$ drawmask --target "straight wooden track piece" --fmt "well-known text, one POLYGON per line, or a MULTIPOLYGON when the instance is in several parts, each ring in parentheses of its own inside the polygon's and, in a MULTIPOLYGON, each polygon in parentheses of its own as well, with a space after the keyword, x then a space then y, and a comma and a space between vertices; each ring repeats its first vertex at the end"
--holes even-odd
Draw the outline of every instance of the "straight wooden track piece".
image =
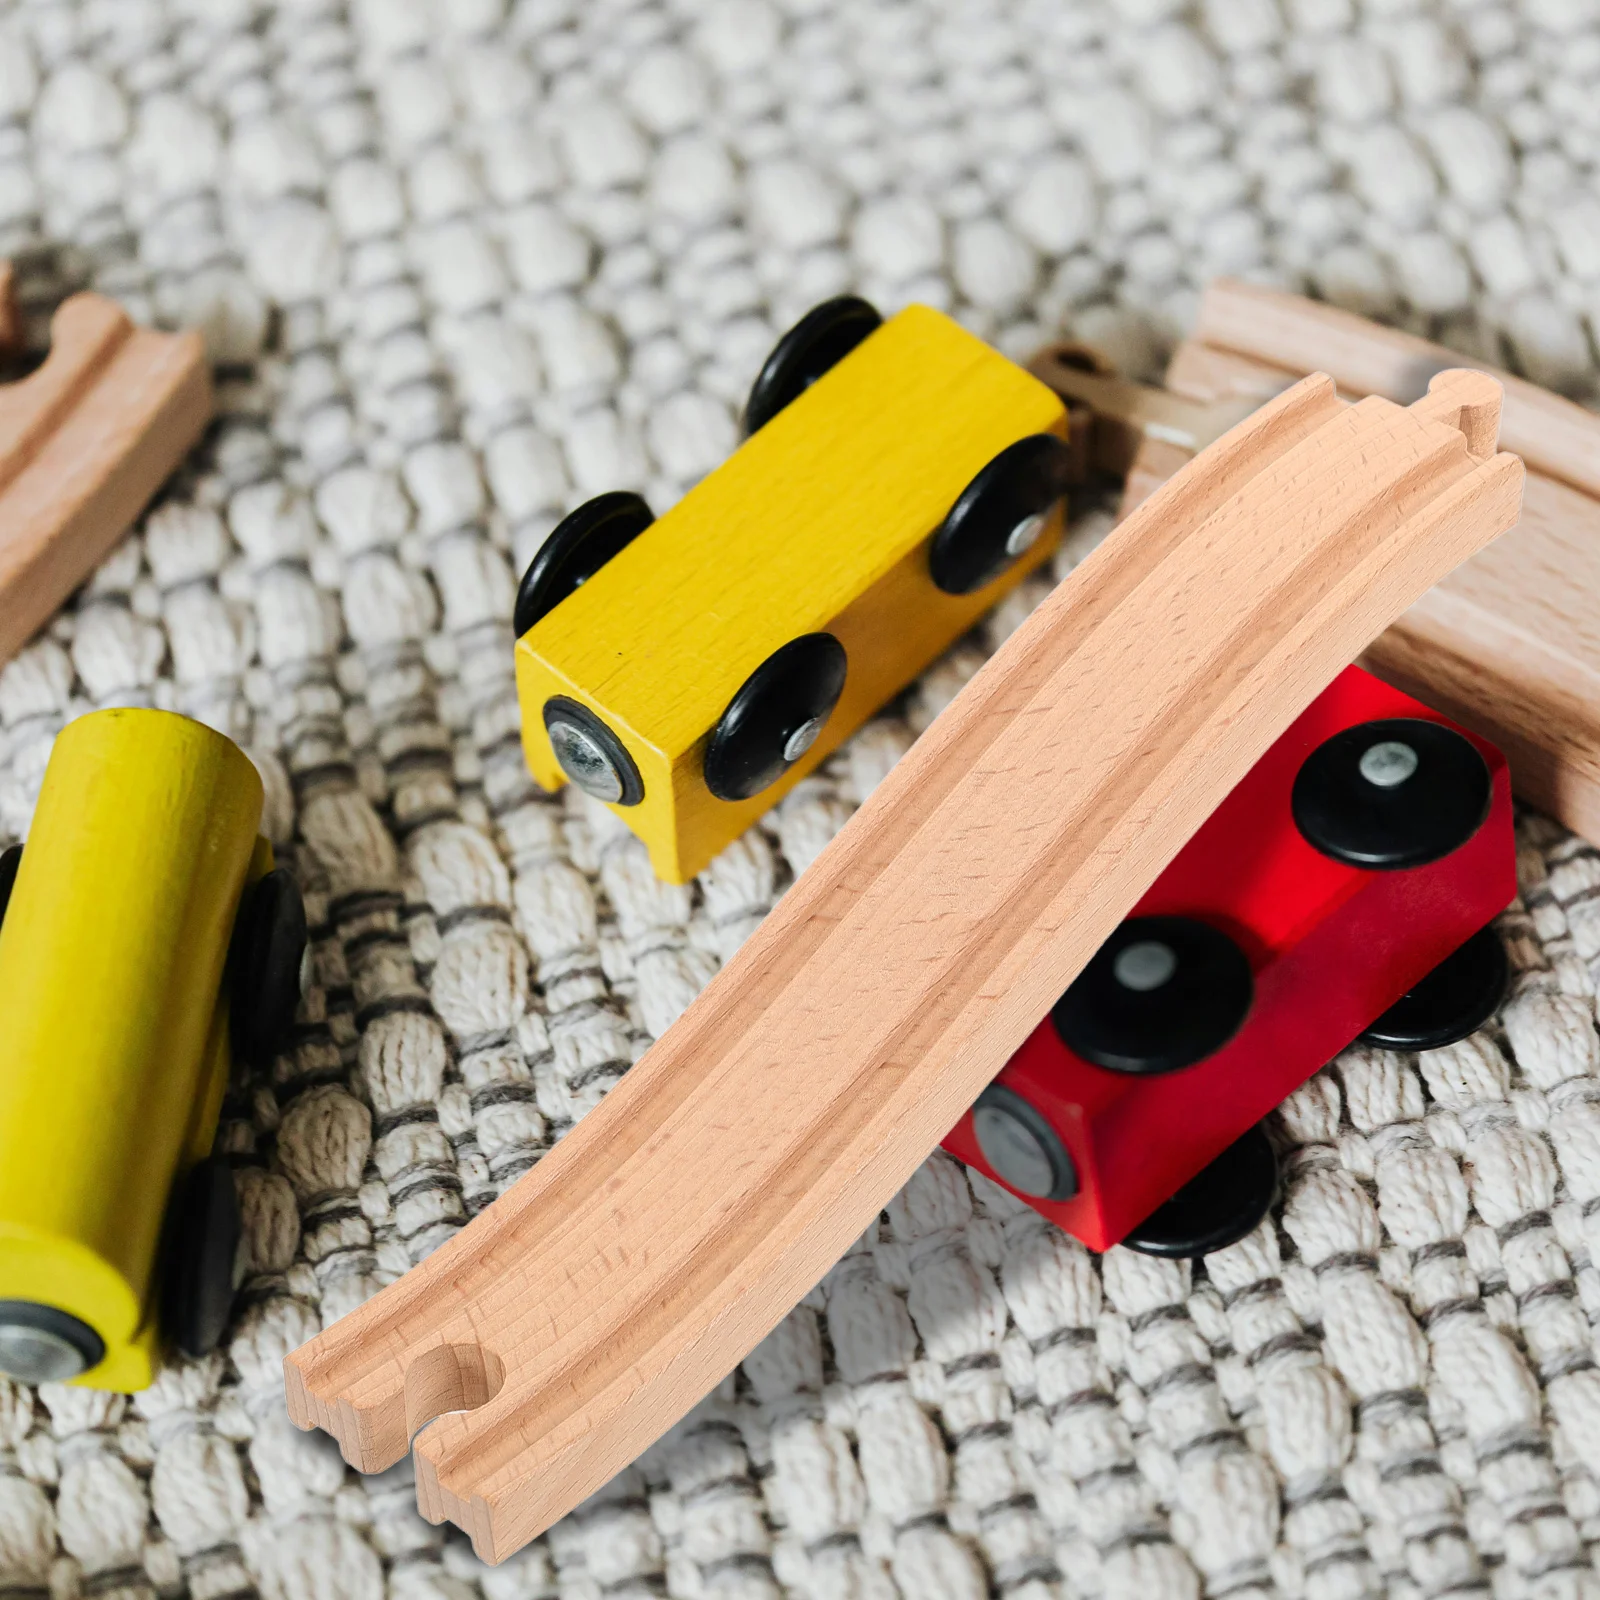
MULTIPOLYGON (((10 658, 92 571, 199 437, 212 413, 211 383, 202 340, 197 333, 168 334, 135 327, 122 308, 100 295, 85 292, 65 300, 51 320, 51 349, 43 364, 25 378, 0 387, 0 663, 10 658)), ((13 326, 9 267, 0 283, 0 331, 13 326)))
MULTIPOLYGON (((1447 577, 1372 645, 1362 665, 1495 742, 1508 756, 1516 791, 1581 835, 1600 842, 1600 415, 1492 367, 1482 367, 1504 387, 1500 443, 1523 457, 1528 469, 1523 514, 1516 531, 1447 577)), ((1346 395, 1378 394, 1403 403, 1413 399, 1442 368, 1476 365, 1442 347, 1307 299, 1220 279, 1205 292, 1194 336, 1178 348, 1170 365, 1160 402, 1208 418, 1233 416, 1238 406, 1261 402, 1312 370, 1327 372, 1346 395)), ((1187 453, 1144 427, 1131 454, 1125 512, 1181 464, 1187 453)))
POLYGON ((1493 449, 1499 389, 1479 375, 1449 373, 1409 410, 1375 398, 1349 407, 1321 376, 1296 385, 1215 443, 1155 495, 1040 605, 929 729, 674 1026, 541 1164, 425 1262, 286 1359, 287 1410, 299 1425, 325 1427, 359 1470, 383 1470, 415 1443, 419 1501, 425 1516, 462 1525, 485 1560, 500 1561, 604 1483, 706 1394, 829 1268, 931 1151, 1185 841, 1284 728, 1364 645, 1438 578, 1516 521, 1522 463, 1493 449))

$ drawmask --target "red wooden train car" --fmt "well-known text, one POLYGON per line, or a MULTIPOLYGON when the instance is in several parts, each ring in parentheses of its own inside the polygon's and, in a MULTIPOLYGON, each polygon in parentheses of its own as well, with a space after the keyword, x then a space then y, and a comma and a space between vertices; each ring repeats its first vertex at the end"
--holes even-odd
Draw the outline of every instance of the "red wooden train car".
POLYGON ((1352 666, 1309 706, 1198 831, 943 1143, 1095 1250, 1121 1242, 1162 1255, 1195 1255, 1241 1238, 1272 1204, 1276 1160, 1256 1122, 1336 1053, 1359 1037, 1400 1049, 1433 1049, 1467 1035, 1491 1016, 1507 987, 1507 960, 1491 921, 1516 892, 1510 783, 1502 753, 1412 698, 1352 666))

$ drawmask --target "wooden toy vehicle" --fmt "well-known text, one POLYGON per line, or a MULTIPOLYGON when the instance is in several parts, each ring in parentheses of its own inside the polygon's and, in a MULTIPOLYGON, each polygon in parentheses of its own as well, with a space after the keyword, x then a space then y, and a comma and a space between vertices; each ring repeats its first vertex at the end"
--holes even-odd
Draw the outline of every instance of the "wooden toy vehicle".
POLYGON ((1516 893, 1509 776, 1500 752, 1394 688, 1351 666, 1306 709, 1203 824, 944 1141, 945 1147, 1097 1250, 1119 1242, 1160 1255, 1198 1255, 1242 1238, 1272 1204, 1276 1163, 1257 1121, 1355 1037, 1399 1049, 1433 1049, 1466 1036, 1493 1015, 1509 981, 1505 952, 1489 922, 1516 893))
MULTIPOLYGON (((1523 515, 1518 528, 1448 576, 1372 644, 1362 664, 1503 748, 1517 792, 1582 836, 1600 842, 1600 636, 1592 620, 1600 600, 1600 415, 1493 367, 1482 367, 1504 392, 1502 441, 1528 468, 1523 515)), ((1066 398, 1085 454, 1126 481, 1125 515, 1215 437, 1310 371, 1329 373, 1344 394, 1410 402, 1441 369, 1479 364, 1420 338, 1297 296, 1225 279, 1207 286, 1194 332, 1173 354, 1160 390, 1117 379, 1093 353, 1074 346, 1042 350, 1029 368, 1066 398)))
POLYGON ((514 619, 524 749, 532 774, 549 789, 569 779, 613 808, 648 846, 658 876, 687 881, 970 626, 1056 546, 1067 467, 1063 405, 1048 388, 937 312, 914 305, 884 323, 866 302, 848 297, 819 306, 781 340, 753 386, 742 447, 657 521, 636 494, 607 493, 572 512, 552 533, 523 576, 514 619))
POLYGON ((414 1448, 420 1509, 469 1530, 480 1558, 501 1561, 629 1463, 731 1370, 853 1243, 1011 1057, 1198 828, 1327 684, 1430 585, 1517 520, 1523 465, 1495 448, 1499 388, 1481 374, 1450 372, 1408 409, 1377 398, 1347 406, 1322 376, 1295 385, 1203 451, 1055 588, 943 711, 690 1006, 609 1095, 527 1175, 418 1266, 285 1359, 286 1404, 292 1421, 332 1432, 352 1466, 378 1472, 414 1448))
POLYGON ((214 1347, 226 1324, 239 1223, 230 1165, 210 1152, 232 1057, 260 1063, 274 1055, 293 1020, 307 930, 297 887, 258 835, 263 789, 253 764, 230 740, 197 722, 163 711, 111 708, 72 721, 57 737, 27 840, 0 855, 0 1372, 27 1383, 67 1380, 127 1392, 149 1385, 164 1341, 195 1355, 214 1347))

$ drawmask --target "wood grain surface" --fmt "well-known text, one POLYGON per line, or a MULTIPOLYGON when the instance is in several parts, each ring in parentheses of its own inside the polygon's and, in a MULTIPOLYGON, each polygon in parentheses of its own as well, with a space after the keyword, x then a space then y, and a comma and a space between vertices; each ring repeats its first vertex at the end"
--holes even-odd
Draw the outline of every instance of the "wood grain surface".
MULTIPOLYGON (((10 658, 93 570, 196 441, 212 414, 211 384, 202 341, 196 333, 174 335, 136 328, 119 306, 96 294, 79 294, 62 303, 51 324, 52 344, 45 362, 28 376, 0 388, 0 663, 10 658)), ((0 318, 0 331, 15 324, 9 309, 0 318)), ((9 274, 0 286, 9 308, 9 274)))
POLYGON ((1498 368, 1480 364, 1413 335, 1382 327, 1354 314, 1299 297, 1224 278, 1207 286, 1193 338, 1196 343, 1263 361, 1297 376, 1310 371, 1326 372, 1344 392, 1354 395, 1379 394, 1406 404, 1423 394, 1434 375, 1448 368, 1472 368, 1494 377, 1503 390, 1500 440, 1503 447, 1520 455, 1529 469, 1600 498, 1600 416, 1498 368))
POLYGON ((1468 453, 1493 435, 1498 391, 1477 374, 1447 373, 1411 411, 1378 398, 1347 406, 1323 376, 1300 382, 1211 445, 1140 508, 1033 613, 942 714, 687 1011, 607 1098, 529 1174, 425 1262, 285 1360, 288 1409, 297 1424, 327 1428, 361 1471, 384 1469, 415 1443, 419 1501, 427 1517, 461 1524, 484 1560, 501 1560, 591 1493, 687 1411, 783 1317, 892 1197, 1220 799, 1334 674, 1435 581, 1516 521, 1524 470, 1515 456, 1468 453))
MULTIPOLYGON (((1516 531, 1451 574, 1372 644, 1361 664, 1489 738, 1508 754, 1517 792, 1583 836, 1600 841, 1600 504, 1600 416, 1492 367, 1481 367, 1503 386, 1500 444, 1522 456, 1528 469, 1522 519, 1516 531)), ((1194 336, 1176 350, 1165 377, 1168 402, 1197 408, 1202 417, 1232 415, 1230 408, 1265 401, 1313 369, 1329 373, 1346 395, 1380 394, 1404 403, 1422 392, 1434 372, 1467 363, 1442 347, 1307 299, 1220 279, 1207 288, 1194 336)), ((1181 443, 1144 431, 1132 450, 1122 511, 1129 512, 1188 457, 1181 443)), ((1032 369, 1051 381, 1043 351, 1032 369)))

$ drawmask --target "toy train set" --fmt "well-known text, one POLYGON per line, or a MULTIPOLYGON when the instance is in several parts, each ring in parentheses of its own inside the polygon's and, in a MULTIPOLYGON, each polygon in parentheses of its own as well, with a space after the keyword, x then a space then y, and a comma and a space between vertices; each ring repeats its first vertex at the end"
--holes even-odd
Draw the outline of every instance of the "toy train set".
MULTIPOLYGON (((780 342, 752 388, 741 449, 658 521, 630 492, 603 494, 567 516, 532 560, 516 597, 517 677, 529 768, 547 788, 570 780, 617 811, 646 843, 661 877, 682 882, 804 776, 1055 548, 1073 465, 1062 398, 938 313, 913 306, 888 321, 850 296, 818 307, 780 342)), ((1271 1203, 1277 1174, 1258 1119, 1351 1039, 1374 1028, 1396 1048, 1428 1048, 1471 1031, 1492 1013, 1506 985, 1505 958, 1487 922, 1513 894, 1508 776, 1496 748, 1352 667, 1301 714, 1198 831, 943 1141, 948 1149, 1099 1250, 1119 1241, 1165 1254, 1201 1254, 1248 1232, 1271 1203)), ((209 1154, 230 1058, 262 1064, 285 1040, 305 933, 296 890, 256 835, 261 786, 246 758, 222 736, 166 712, 108 711, 80 719, 59 737, 28 843, 0 857, 0 998, 16 1069, 0 1083, 0 1372, 132 1390, 149 1382, 164 1342, 194 1354, 214 1344, 226 1315, 237 1218, 226 1160, 209 1154), (152 1131, 133 1156, 113 1132, 137 1113, 152 1131), (78 1039, 62 1078, 48 1041, 78 1039), (71 952, 98 930, 93 971, 71 952)))
MULTIPOLYGON (((498 1561, 611 1475, 726 1371, 840 1252, 937 1142, 1091 1247, 1198 1256, 1238 1240, 1266 1215, 1278 1178, 1262 1117, 1351 1040, 1424 1051, 1466 1036, 1493 1016, 1509 978, 1492 920, 1515 894, 1509 769, 1496 744, 1347 662, 1435 582, 1517 520, 1523 466, 1496 448, 1501 390, 1480 373, 1443 371, 1413 405, 1341 401, 1327 377, 1308 378, 1260 407, 1152 396, 1059 349, 1027 373, 936 312, 914 305, 890 319, 847 296, 820 306, 779 342, 751 389, 742 446, 659 520, 626 489, 591 499, 557 525, 522 577, 513 618, 524 755, 546 789, 569 781, 624 819, 665 881, 687 882, 1051 554, 1061 534, 1064 494, 1089 458, 1157 478, 1152 439, 1193 458, 1013 634, 626 1081, 531 1173, 420 1266, 285 1360, 291 1419, 328 1428, 362 1471, 388 1466, 419 1433, 418 1501, 498 1561), (1144 447, 1103 428, 1094 401, 1142 418, 1144 447)), ((232 1299, 239 1221, 229 1161, 212 1148, 232 1064, 262 1068, 289 1042, 307 939, 298 890, 259 836, 261 781, 243 752, 205 726, 162 711, 110 710, 83 717, 59 734, 26 843, 0 854, 0 1373, 126 1391, 150 1384, 165 1349, 201 1355, 221 1339, 232 1299)))
MULTIPOLYGON (((658 521, 634 493, 604 493, 567 515, 528 565, 514 621, 527 762, 546 788, 569 780, 616 811, 647 844, 659 876, 683 882, 816 765, 1055 548, 1065 487, 1080 465, 1067 446, 1064 402, 939 313, 914 305, 885 324, 868 303, 848 296, 818 306, 780 341, 751 389, 745 446, 658 521)), ((1273 756, 1224 806, 1146 898, 1142 915, 1171 915, 1170 898, 1248 928, 1255 959, 1212 957, 1233 969, 1251 1020, 1239 1047, 1217 1039, 1211 1060, 1174 1083, 1134 1080, 1196 1063, 1116 1068, 1073 1051, 1058 1019, 1078 1004, 1069 994, 944 1144, 1098 1249, 1124 1239, 1150 1248, 1199 1254, 1249 1230, 1270 1204, 1275 1169, 1254 1123, 1512 898, 1508 801, 1496 813, 1494 862, 1481 845, 1433 875, 1485 874, 1450 901, 1411 876, 1385 881, 1346 862, 1317 907, 1357 944, 1338 948, 1337 981, 1283 986, 1282 973, 1309 958, 1283 946, 1283 907, 1310 904, 1313 851, 1258 794, 1284 757, 1273 756), (1232 1178, 1197 1191, 1149 1233, 1133 1227, 1227 1148, 1232 1178), (1251 973, 1270 952, 1272 973, 1253 1008, 1251 973), (1277 856, 1246 844, 1256 826, 1283 842, 1277 856), (1195 861, 1214 866, 1210 900, 1197 894, 1195 861), (1237 872, 1246 861, 1271 887, 1251 892, 1237 872), (1288 1029, 1263 1019, 1282 1005, 1296 1018, 1288 1029), (1081 1130, 1081 1150, 1072 1157, 1062 1125, 1081 1130)), ((1326 692, 1324 708, 1387 699, 1403 717, 1432 716, 1419 703, 1350 674, 1326 692)), ((1504 985, 1503 959, 1484 980, 1471 1027, 1491 1013, 1504 985)), ((1424 774, 1394 785, 1393 797, 1438 796, 1424 774)), ((1485 743, 1503 791, 1505 762, 1485 743)), ((1150 984, 1140 1020, 1165 989, 1150 984)))
POLYGON ((164 1346, 202 1355, 221 1339, 231 1301, 239 1219, 230 1164, 211 1149, 232 1060, 263 1066, 284 1043, 298 1000, 307 929, 298 888, 258 833, 264 791, 253 764, 232 742, 198 722, 164 711, 111 708, 72 721, 56 739, 28 837, 0 856, 0 1017, 4 1018, 4 1070, 0 1072, 0 1372, 25 1382, 70 1381, 108 1390, 137 1391, 152 1382, 164 1346))
MULTIPOLYGON (((1090 1242, 1190 1253, 1221 1245, 1257 1222, 1273 1191, 1270 1152, 1251 1127, 1276 1099, 1367 1028, 1407 1048, 1467 1030, 1494 1010, 1506 970, 1488 921, 1512 896, 1508 784, 1499 754, 1408 698, 1343 668, 1427 588, 1517 520, 1523 466, 1496 448, 1500 388, 1479 373, 1447 371, 1412 406, 1341 400, 1326 377, 1306 378, 1215 439, 1056 587, 954 699, 676 1022, 536 1168, 418 1266, 285 1359, 290 1418, 332 1432, 352 1466, 378 1472, 415 1447, 418 1502, 429 1520, 458 1522, 484 1560, 501 1560, 606 1481, 724 1376, 865 1228, 940 1139, 1090 1242)), ((1014 387, 1025 408, 974 449, 966 410, 953 448, 928 465, 872 427, 881 412, 900 441, 928 424, 918 364, 898 374, 920 404, 900 410, 888 351, 938 342, 965 364, 964 341, 926 311, 879 325, 847 302, 806 319, 838 341, 784 387, 796 394, 719 469, 656 524, 627 496, 602 497, 563 522, 519 593, 517 665, 525 750, 542 782, 571 778, 629 822, 663 878, 683 878, 803 775, 875 706, 844 710, 853 682, 890 695, 901 673, 861 671, 878 636, 842 639, 844 619, 898 573, 914 619, 943 618, 938 553, 986 474, 1037 437, 1049 476, 975 524, 974 599, 996 596, 1053 535, 1069 453, 1056 397, 1014 387), (820 635, 825 644, 790 677, 787 651, 820 635)), ((1015 383, 992 352, 970 369, 998 387, 1015 383)))

